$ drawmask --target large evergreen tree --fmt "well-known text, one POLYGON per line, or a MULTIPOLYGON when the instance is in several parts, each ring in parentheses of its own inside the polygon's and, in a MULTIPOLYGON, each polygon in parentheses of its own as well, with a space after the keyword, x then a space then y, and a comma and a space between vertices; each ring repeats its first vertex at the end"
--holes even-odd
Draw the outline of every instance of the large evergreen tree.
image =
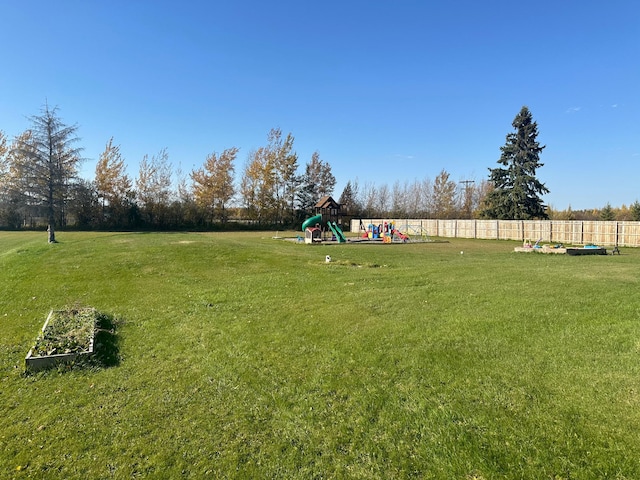
POLYGON ((600 220, 605 221, 611 221, 615 220, 616 216, 614 211, 610 203, 607 203, 600 212, 599 216, 600 220))
POLYGON ((536 178, 536 170, 544 165, 539 161, 540 154, 545 147, 540 145, 537 140, 538 132, 537 123, 532 120, 532 115, 527 107, 523 106, 521 110, 512 123, 515 131, 506 135, 506 144, 500 148, 502 153, 498 162, 501 166, 490 170, 489 180, 493 187, 485 199, 485 207, 480 216, 486 218, 526 220, 527 219, 548 219, 546 208, 540 196, 549 192, 545 185, 536 178))
POLYGON ((640 203, 637 199, 630 207, 631 220, 638 221, 640 221, 640 203))
POLYGON ((14 161, 12 167, 17 173, 16 177, 18 190, 27 203, 42 207, 48 222, 49 242, 55 242, 54 227, 65 222, 65 210, 72 186, 77 179, 77 167, 81 160, 80 154, 82 149, 74 146, 79 139, 76 135, 77 127, 64 124, 57 113, 57 109, 45 105, 40 115, 31 117, 32 127, 29 132, 17 138, 13 156, 14 161))
POLYGON ((357 214, 358 207, 357 204, 357 184, 354 184, 349 180, 345 186, 338 201, 342 206, 346 214, 353 215, 357 214))
POLYGON ((336 184, 336 179, 331 170, 330 164, 320 159, 319 153, 316 150, 312 155, 311 161, 306 164, 304 173, 302 177, 301 186, 298 196, 300 207, 303 212, 309 213, 317 201, 324 196, 332 195, 336 184))

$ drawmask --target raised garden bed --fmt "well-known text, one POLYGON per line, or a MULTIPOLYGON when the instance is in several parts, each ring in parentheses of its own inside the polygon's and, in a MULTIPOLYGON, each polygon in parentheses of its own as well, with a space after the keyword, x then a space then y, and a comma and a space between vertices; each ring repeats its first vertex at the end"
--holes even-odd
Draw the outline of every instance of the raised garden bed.
POLYGON ((567 254, 572 256, 585 255, 606 255, 607 253, 606 249, 602 247, 592 246, 583 246, 585 247, 573 248, 567 248, 566 251, 567 254))
POLYGON ((92 357, 94 350, 94 342, 98 315, 96 310, 92 308, 74 308, 63 310, 51 310, 34 345, 28 353, 25 359, 25 368, 30 371, 36 371, 56 366, 63 363, 71 363, 79 359, 92 357))

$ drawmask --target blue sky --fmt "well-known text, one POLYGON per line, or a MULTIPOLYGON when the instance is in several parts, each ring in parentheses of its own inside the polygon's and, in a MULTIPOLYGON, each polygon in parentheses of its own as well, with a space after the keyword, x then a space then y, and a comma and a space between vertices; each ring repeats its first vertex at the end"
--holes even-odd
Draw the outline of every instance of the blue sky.
POLYGON ((543 0, 537 2, 419 1, 221 1, 6 1, 0 2, 0 50, 4 72, 0 76, 0 127, 10 138, 29 127, 29 116, 39 113, 45 102, 56 107, 66 124, 77 124, 86 159, 82 176, 92 179, 96 161, 111 136, 120 146, 131 176, 136 177, 140 159, 166 148, 174 168, 187 173, 203 164, 207 155, 231 147, 240 148, 237 166, 238 178, 250 151, 266 144, 268 131, 275 126, 293 134, 301 166, 310 160, 314 150, 330 165, 338 181, 336 197, 348 180, 377 185, 434 178, 445 168, 453 180, 484 179, 496 164, 515 115, 527 104, 539 128, 539 141, 544 145, 538 177, 551 191, 543 200, 557 209, 629 205, 640 198, 640 5, 637 1, 543 0))

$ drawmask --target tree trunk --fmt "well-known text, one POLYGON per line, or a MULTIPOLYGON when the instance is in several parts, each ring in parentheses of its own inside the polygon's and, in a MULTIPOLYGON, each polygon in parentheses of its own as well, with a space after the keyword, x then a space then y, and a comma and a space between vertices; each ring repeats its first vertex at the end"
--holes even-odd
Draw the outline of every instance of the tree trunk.
POLYGON ((52 223, 51 222, 48 226, 47 230, 48 234, 48 243, 57 243, 55 239, 55 236, 54 227, 52 223))

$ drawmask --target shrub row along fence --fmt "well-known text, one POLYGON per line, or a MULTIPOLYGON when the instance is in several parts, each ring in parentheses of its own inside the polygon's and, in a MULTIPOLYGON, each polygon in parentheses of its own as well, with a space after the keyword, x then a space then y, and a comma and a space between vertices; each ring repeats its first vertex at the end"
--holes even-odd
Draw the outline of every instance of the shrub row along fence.
POLYGON ((515 240, 523 241, 528 240, 555 244, 578 245, 591 244, 607 246, 617 246, 640 247, 640 221, 578 221, 556 220, 448 220, 426 219, 353 219, 350 226, 353 233, 372 225, 377 226, 392 222, 396 229, 411 236, 426 238, 431 237, 515 240))

